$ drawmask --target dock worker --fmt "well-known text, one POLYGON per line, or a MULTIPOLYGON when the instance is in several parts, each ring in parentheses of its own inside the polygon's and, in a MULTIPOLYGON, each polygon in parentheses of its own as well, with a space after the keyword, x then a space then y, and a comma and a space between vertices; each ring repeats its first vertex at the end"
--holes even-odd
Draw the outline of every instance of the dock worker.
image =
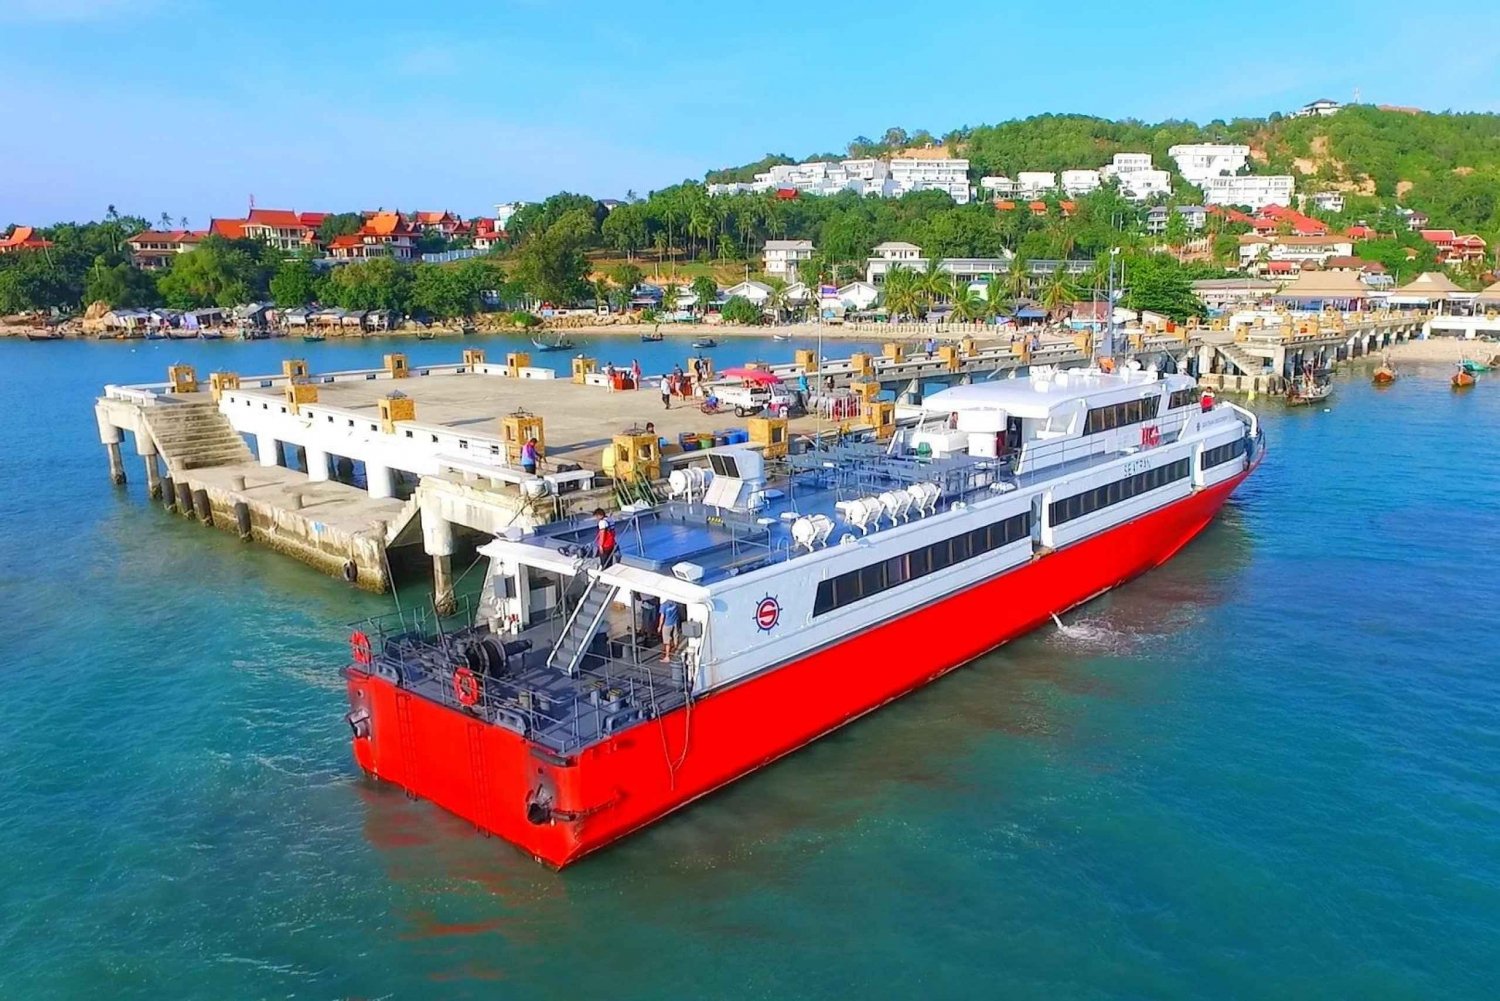
POLYGON ((661 398, 664 409, 671 410, 671 394, 672 392, 670 379, 668 375, 664 373, 661 376, 659 385, 661 398))
POLYGON ((669 662, 679 646, 681 638, 681 606, 676 602, 669 599, 661 602, 659 630, 662 639, 663 655, 661 659, 663 663, 669 662))
POLYGON ((617 547, 616 536, 613 525, 603 508, 595 509, 594 515, 597 527, 596 540, 596 547, 599 556, 601 569, 612 564, 617 557, 617 547))
POLYGON ((521 454, 521 462, 523 471, 529 475, 536 475, 538 462, 538 439, 533 435, 524 443, 521 454))

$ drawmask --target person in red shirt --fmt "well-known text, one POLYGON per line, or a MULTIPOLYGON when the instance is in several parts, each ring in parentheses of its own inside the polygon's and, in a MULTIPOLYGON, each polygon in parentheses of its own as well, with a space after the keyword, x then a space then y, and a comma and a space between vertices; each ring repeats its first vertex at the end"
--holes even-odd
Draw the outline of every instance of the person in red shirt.
POLYGON ((612 523, 602 508, 595 510, 594 515, 597 521, 596 547, 599 557, 601 567, 606 567, 612 564, 617 556, 617 548, 615 532, 612 523))

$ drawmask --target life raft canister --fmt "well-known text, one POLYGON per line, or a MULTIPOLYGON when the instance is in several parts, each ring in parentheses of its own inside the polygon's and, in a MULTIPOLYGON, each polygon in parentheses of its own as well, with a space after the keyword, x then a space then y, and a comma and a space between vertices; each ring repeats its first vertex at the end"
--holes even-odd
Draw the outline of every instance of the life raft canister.
POLYGON ((453 690, 458 701, 466 707, 472 706, 478 702, 481 692, 479 680, 469 667, 460 667, 454 672, 453 681, 453 690))
POLYGON ((363 667, 372 664, 372 652, 369 638, 363 631, 357 630, 350 635, 350 644, 352 656, 355 662, 363 667))

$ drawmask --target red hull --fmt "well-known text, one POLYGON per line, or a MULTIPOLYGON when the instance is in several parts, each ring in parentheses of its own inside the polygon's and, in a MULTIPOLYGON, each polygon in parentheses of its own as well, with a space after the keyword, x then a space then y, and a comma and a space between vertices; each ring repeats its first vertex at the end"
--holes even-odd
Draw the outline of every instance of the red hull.
POLYGON ((999 646, 1078 604, 1166 561, 1205 527, 1246 473, 1104 533, 1044 556, 1010 572, 792 662, 699 698, 693 705, 631 729, 564 760, 537 748, 517 734, 407 693, 381 679, 350 670, 350 700, 364 702, 370 713, 368 736, 354 738, 355 759, 366 772, 396 784, 521 847, 541 861, 561 867, 999 646), (537 825, 526 818, 528 795, 541 783, 554 794, 554 819, 537 825))

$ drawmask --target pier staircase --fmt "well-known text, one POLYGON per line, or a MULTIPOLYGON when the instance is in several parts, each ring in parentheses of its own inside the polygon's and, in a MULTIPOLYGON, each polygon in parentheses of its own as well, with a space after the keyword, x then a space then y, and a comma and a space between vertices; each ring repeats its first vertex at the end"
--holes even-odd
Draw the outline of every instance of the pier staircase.
POLYGON ((612 599, 618 589, 613 585, 603 583, 598 577, 591 579, 566 625, 560 638, 548 657, 547 666, 570 676, 576 676, 591 644, 602 624, 612 599))
POLYGON ((1233 342, 1215 344, 1216 352, 1231 364, 1241 375, 1252 376, 1264 374, 1267 364, 1267 360, 1250 353, 1233 342))
POLYGON ((175 478, 192 469, 251 462, 254 458, 247 445, 214 403, 193 401, 165 404, 141 408, 143 419, 170 474, 175 478))

